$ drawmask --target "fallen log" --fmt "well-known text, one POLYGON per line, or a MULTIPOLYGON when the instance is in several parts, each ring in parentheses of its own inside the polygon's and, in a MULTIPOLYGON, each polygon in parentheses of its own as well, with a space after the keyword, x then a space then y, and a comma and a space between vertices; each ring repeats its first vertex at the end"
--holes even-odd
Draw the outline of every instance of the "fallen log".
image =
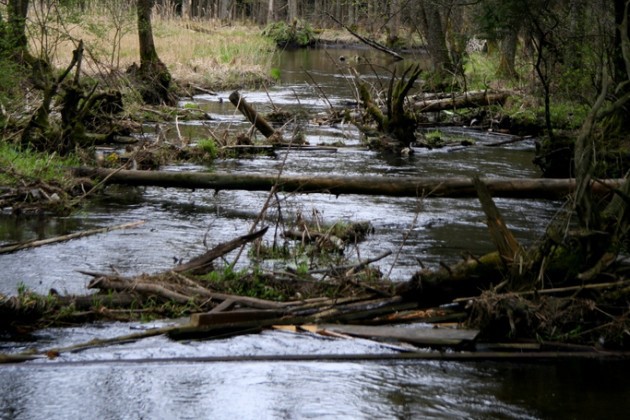
POLYGON ((268 231, 268 226, 253 233, 236 238, 230 241, 217 246, 203 254, 192 259, 188 262, 177 266, 173 268, 173 271, 178 272, 183 272, 190 271, 196 274, 204 274, 212 270, 212 262, 216 259, 245 244, 263 236, 268 231))
POLYGON ((459 346, 465 343, 474 341, 479 334, 479 330, 445 328, 382 326, 346 325, 323 324, 318 326, 318 330, 328 330, 354 336, 373 339, 402 341, 417 345, 436 347, 459 346))
MULTIPOLYGON (((74 176, 106 179, 105 184, 118 184, 136 186, 152 186, 197 189, 262 191, 269 191, 275 186, 286 192, 342 194, 355 194, 406 197, 448 197, 457 198, 478 196, 473 181, 468 177, 436 178, 424 177, 390 178, 379 176, 352 177, 344 176, 315 177, 305 176, 270 176, 254 174, 232 174, 150 171, 114 170, 101 168, 81 167, 72 169, 74 176)), ((575 179, 551 179, 481 178, 493 197, 562 199, 576 190, 575 179)), ((621 187, 624 179, 608 179, 590 183, 594 195, 601 196, 621 187)))
MULTIPOLYGON (((630 352, 593 350, 589 352, 585 351, 550 351, 532 352, 500 351, 485 351, 477 352, 471 351, 455 352, 433 351, 385 353, 288 354, 254 355, 227 355, 217 356, 146 358, 123 359, 119 358, 105 359, 96 359, 51 363, 43 363, 31 364, 29 368, 45 369, 53 367, 63 363, 63 366, 78 365, 82 367, 89 365, 155 364, 160 365, 171 363, 232 363, 255 362, 269 363, 274 362, 322 362, 333 363, 361 362, 406 361, 414 360, 465 361, 556 361, 579 360, 630 360, 630 352)), ((28 360, 27 356, 5 361, 5 355, 1 355, 0 359, 5 363, 18 363, 28 360)))
POLYGON ((237 90, 230 94, 229 99, 232 104, 247 118, 249 122, 253 124, 267 139, 276 133, 272 126, 245 101, 237 90))
POLYGON ((466 108, 472 108, 504 103, 506 99, 510 96, 510 93, 504 92, 497 92, 477 91, 475 92, 469 92, 459 95, 441 99, 425 100, 419 100, 413 104, 413 108, 419 112, 434 112, 446 110, 466 108))

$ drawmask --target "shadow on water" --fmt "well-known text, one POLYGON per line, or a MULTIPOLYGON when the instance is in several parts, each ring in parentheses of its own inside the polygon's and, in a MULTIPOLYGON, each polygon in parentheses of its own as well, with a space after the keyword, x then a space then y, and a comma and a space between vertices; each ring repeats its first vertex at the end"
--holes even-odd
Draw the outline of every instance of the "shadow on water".
POLYGON ((151 366, 136 364, 91 365, 71 367, 22 367, 4 368, 0 380, 0 416, 21 419, 44 419, 62 413, 65 419, 85 418, 87 406, 91 418, 191 418, 336 418, 398 418, 402 419, 449 418, 534 419, 625 418, 630 407, 630 396, 623 373, 629 366, 625 363, 569 363, 513 365, 509 364, 416 362, 387 363, 259 363, 244 362, 240 363, 193 364, 180 363, 151 366))
MULTIPOLYGON (((267 333, 209 342, 172 343, 163 337, 69 355, 61 360, 80 363, 60 366, 52 362, 0 367, 0 418, 44 419, 53 417, 78 418, 293 418, 312 417, 347 418, 618 418, 628 411, 629 392, 622 375, 627 365, 586 363, 533 364, 529 365, 424 362, 414 363, 230 363, 196 364, 177 362, 157 364, 116 364, 115 359, 202 356, 217 354, 361 353, 386 351, 376 344, 267 333), (79 364, 102 359, 115 360, 106 364, 79 364)), ((0 217, 0 244, 42 238, 145 219, 143 226, 0 256, 0 293, 14 294, 20 283, 44 293, 51 287, 66 293, 85 293, 86 278, 76 270, 109 272, 113 267, 125 276, 171 268, 176 259, 187 259, 204 251, 204 237, 210 247, 244 233, 268 196, 264 193, 236 191, 194 191, 173 189, 108 187, 105 196, 77 215, 53 219, 0 217)), ((473 199, 438 199, 288 194, 282 204, 284 215, 319 213, 327 222, 370 220, 377 231, 361 246, 361 258, 401 249, 399 258, 392 256, 377 264, 395 280, 406 280, 418 267, 418 258, 429 266, 456 261, 465 250, 479 255, 492 249, 479 203, 473 199)), ((383 156, 360 148, 359 134, 353 127, 341 125, 330 127, 306 124, 304 130, 310 144, 344 144, 335 153, 290 151, 283 166, 284 157, 219 160, 211 166, 175 166, 166 170, 222 171, 233 173, 295 174, 328 175, 439 176, 538 177, 538 170, 532 165, 533 143, 525 142, 502 148, 481 146, 497 140, 485 134, 471 133, 479 144, 471 148, 420 150, 412 157, 383 156)), ((242 92, 255 107, 270 110, 269 97, 279 107, 301 107, 317 113, 328 107, 303 71, 307 68, 334 105, 353 100, 352 84, 342 67, 348 65, 330 57, 361 55, 367 51, 287 51, 279 60, 283 82, 265 92, 242 92)), ((497 204, 519 240, 529 244, 539 237, 562 203, 548 201, 499 199, 497 204)), ((202 95, 193 99, 213 117, 209 128, 197 121, 179 125, 193 144, 210 129, 218 131, 229 127, 246 130, 248 126, 227 101, 202 95)), ((58 346, 108 334, 121 335, 130 328, 106 324, 101 327, 44 331, 40 340, 58 346)), ((357 63, 365 77, 377 77, 357 63)), ((376 68, 390 64, 383 58, 376 68)), ((219 92, 219 98, 227 98, 228 92, 219 92)))

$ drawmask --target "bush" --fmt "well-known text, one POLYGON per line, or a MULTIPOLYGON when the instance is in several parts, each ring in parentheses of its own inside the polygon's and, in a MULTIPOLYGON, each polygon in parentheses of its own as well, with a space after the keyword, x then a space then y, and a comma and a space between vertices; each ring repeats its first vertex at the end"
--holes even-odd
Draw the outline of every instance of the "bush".
POLYGON ((208 139, 204 139, 199 141, 197 146, 201 149, 211 157, 211 159, 215 159, 218 155, 219 149, 216 142, 213 139, 209 138, 208 139))
POLYGON ((290 25, 284 22, 275 22, 267 26, 263 31, 263 35, 272 39, 279 48, 292 47, 305 47, 310 45, 314 42, 315 38, 314 32, 310 26, 304 22, 296 21, 290 25))

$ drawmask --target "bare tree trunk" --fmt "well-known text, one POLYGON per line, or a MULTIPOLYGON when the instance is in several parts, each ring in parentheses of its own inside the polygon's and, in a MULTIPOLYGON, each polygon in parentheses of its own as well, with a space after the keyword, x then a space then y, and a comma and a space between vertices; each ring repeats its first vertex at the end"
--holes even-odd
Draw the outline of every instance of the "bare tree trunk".
POLYGON ((139 89, 144 101, 149 104, 163 104, 173 105, 176 101, 170 90, 171 88, 171 75, 166 67, 159 58, 155 46, 152 31, 151 15, 155 0, 137 0, 137 11, 138 29, 140 53, 140 62, 139 77, 142 85, 139 89))
POLYGON ((399 30, 401 23, 401 19, 400 0, 390 0, 390 19, 388 27, 389 27, 389 34, 390 40, 394 41, 398 39, 399 34, 399 30))
POLYGON ((230 17, 230 0, 220 0, 219 9, 219 16, 218 16, 220 20, 228 20, 230 17))
POLYGON ((182 5, 181 14, 182 18, 186 19, 190 19, 191 17, 191 0, 182 0, 182 5))
POLYGON ((288 21, 291 23, 296 21, 297 19, 297 0, 288 0, 288 21))
POLYGON ((275 0, 268 0, 267 20, 267 23, 271 23, 275 21, 274 1, 275 0))

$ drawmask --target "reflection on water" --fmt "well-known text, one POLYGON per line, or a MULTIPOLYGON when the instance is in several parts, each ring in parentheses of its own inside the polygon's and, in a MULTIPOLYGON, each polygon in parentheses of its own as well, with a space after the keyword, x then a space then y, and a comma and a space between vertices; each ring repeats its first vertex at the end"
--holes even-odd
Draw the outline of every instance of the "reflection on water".
POLYGON ((630 408, 630 395, 624 375, 629 365, 614 363, 569 363, 516 365, 495 363, 390 362, 386 363, 271 362, 243 362, 203 364, 176 363, 159 365, 93 365, 65 367, 45 367, 21 366, 0 368, 0 417, 21 419, 84 418, 114 419, 125 418, 195 419, 204 418, 222 419, 331 418, 418 418, 499 418, 510 419, 543 418, 624 418, 630 408), (592 387, 593 381, 601 386, 592 387))

